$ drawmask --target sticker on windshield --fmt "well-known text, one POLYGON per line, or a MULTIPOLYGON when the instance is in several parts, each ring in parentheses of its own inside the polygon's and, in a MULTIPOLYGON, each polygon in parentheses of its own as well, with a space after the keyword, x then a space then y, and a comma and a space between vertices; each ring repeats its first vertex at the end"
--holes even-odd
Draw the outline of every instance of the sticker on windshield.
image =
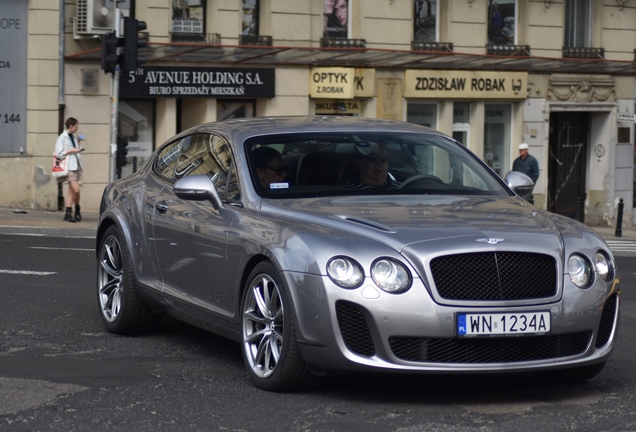
POLYGON ((285 182, 282 182, 278 183, 271 183, 270 185, 270 189, 285 189, 289 188, 289 183, 285 182))

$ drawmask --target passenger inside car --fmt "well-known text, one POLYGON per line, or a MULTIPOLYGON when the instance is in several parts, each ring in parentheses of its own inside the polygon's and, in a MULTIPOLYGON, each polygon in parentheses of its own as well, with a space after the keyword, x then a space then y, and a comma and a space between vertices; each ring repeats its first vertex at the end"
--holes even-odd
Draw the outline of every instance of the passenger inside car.
POLYGON ((257 175, 261 185, 266 189, 286 189, 290 185, 286 182, 287 172, 287 165, 284 165, 282 158, 279 152, 273 148, 263 146, 255 149, 252 154, 253 159, 257 175))

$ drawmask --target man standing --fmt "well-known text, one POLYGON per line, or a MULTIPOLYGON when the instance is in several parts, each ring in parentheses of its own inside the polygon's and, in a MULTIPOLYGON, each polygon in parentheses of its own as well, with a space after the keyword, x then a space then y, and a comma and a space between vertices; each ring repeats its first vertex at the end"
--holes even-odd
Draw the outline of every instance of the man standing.
MULTIPOLYGON (((539 168, 538 161, 532 156, 528 152, 529 147, 527 143, 523 143, 518 146, 520 156, 515 159, 512 170, 526 174, 535 184, 539 176, 539 168)), ((533 198, 530 194, 529 202, 533 203, 533 198)))

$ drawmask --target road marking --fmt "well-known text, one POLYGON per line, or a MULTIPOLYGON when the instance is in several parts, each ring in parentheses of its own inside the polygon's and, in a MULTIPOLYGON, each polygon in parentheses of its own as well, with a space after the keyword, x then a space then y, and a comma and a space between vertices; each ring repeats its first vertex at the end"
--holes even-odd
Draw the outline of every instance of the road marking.
MULTIPOLYGON (((47 234, 33 233, 11 232, 0 232, 0 235, 7 236, 27 236, 48 237, 52 237, 72 239, 88 239, 95 240, 95 236, 75 236, 56 234, 47 234)), ((0 228, 6 228, 2 226, 0 228)), ((39 228, 38 226, 34 228, 39 228)), ((24 227, 19 227, 22 228, 24 227)))
POLYGON ((50 275, 57 274, 57 272, 50 272, 30 271, 10 270, 8 270, 0 269, 0 273, 6 274, 10 274, 31 275, 42 275, 42 276, 46 275, 50 275))
POLYGON ((614 252, 636 252, 636 241, 630 241, 610 240, 606 240, 606 242, 610 248, 614 252))
POLYGON ((68 248, 50 247, 30 247, 28 248, 35 249, 54 250, 60 250, 79 251, 85 251, 94 252, 95 250, 96 249, 78 248, 68 248))

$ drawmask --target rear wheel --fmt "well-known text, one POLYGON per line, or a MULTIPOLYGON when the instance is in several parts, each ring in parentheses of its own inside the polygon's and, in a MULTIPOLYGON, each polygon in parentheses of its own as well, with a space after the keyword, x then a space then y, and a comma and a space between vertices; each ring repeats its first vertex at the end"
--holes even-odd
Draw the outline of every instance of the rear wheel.
POLYGON ((295 326, 291 310, 291 305, 281 280, 274 266, 268 262, 262 262, 256 266, 250 274, 243 295, 242 304, 242 352, 246 368, 252 382, 261 389, 272 391, 287 391, 302 388, 315 383, 317 378, 308 371, 300 354, 295 333, 295 326))
POLYGON ((131 258, 119 229, 115 226, 111 226, 106 231, 100 244, 97 274, 97 292, 100 315, 109 332, 121 334, 130 334, 150 331, 156 328, 162 316, 153 311, 145 305, 137 293, 133 276, 131 258))

